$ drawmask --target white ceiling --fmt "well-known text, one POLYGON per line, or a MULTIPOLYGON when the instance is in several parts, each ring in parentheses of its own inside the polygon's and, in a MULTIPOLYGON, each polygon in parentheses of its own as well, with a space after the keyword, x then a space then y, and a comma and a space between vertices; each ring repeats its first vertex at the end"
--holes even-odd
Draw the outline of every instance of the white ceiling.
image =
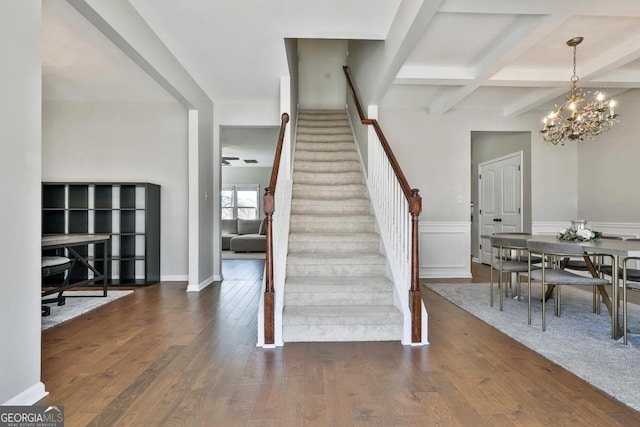
MULTIPOLYGON (((275 103, 278 99, 280 76, 288 74, 284 38, 386 39, 398 9, 409 10, 412 5, 434 10, 419 14, 407 35, 400 63, 392 72, 396 76, 380 101, 380 105, 425 108, 433 115, 442 115, 453 109, 494 109, 509 117, 545 107, 563 98, 569 86, 572 66, 571 49, 565 42, 576 35, 586 39, 578 47, 577 70, 581 86, 602 89, 609 95, 640 87, 640 0, 424 0, 349 0, 302 1, 298 0, 238 0, 234 1, 192 0, 185 2, 170 0, 129 0, 136 9, 207 93, 214 102, 275 103)), ((171 98, 63 0, 43 0, 43 87, 45 99, 79 100, 85 98, 166 101, 171 98)), ((255 134, 256 129, 239 128, 232 132, 239 133, 255 134)), ((624 115, 624 104, 618 110, 624 115)))

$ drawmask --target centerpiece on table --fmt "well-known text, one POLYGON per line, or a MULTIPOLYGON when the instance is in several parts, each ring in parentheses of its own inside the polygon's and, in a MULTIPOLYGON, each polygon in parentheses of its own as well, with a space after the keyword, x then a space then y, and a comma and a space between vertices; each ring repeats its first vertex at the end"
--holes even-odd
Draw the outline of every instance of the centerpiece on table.
POLYGON ((556 236, 558 239, 568 241, 589 241, 598 239, 602 236, 602 232, 595 231, 589 228, 586 220, 571 220, 571 226, 560 231, 556 236))

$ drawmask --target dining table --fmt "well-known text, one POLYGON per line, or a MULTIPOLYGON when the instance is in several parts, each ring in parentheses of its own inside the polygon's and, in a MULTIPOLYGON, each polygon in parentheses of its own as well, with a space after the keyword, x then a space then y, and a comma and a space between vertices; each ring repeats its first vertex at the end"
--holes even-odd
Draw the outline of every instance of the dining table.
MULTIPOLYGON (((625 258, 640 257, 640 241, 619 239, 608 239, 600 238, 586 241, 574 241, 570 242, 581 245, 585 251, 584 259, 593 277, 599 277, 591 258, 598 255, 610 256, 611 262, 611 295, 608 295, 604 286, 599 286, 599 291, 611 317, 611 338, 616 340, 622 337, 625 345, 627 341, 627 297, 626 286, 622 290, 622 297, 623 317, 621 326, 619 316, 619 281, 620 275, 626 268, 625 258)), ((549 242, 556 242, 560 241, 556 235, 542 234, 531 234, 526 237, 527 241, 531 240, 549 242)), ((500 237, 522 239, 523 234, 515 234, 501 233, 500 237)), ((480 236, 485 239, 491 236, 480 236)))

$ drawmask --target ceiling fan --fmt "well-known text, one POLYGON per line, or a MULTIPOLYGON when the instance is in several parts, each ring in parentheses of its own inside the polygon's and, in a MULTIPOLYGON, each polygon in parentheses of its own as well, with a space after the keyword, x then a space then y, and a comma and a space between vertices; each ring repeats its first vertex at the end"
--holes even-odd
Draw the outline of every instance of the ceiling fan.
POLYGON ((227 166, 232 164, 228 161, 231 160, 239 160, 239 157, 227 157, 223 156, 221 162, 221 164, 227 166))

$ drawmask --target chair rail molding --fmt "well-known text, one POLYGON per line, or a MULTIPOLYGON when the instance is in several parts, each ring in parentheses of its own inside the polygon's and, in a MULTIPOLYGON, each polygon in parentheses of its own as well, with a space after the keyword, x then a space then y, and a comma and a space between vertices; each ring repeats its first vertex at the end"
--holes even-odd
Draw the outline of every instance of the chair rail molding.
POLYGON ((470 251, 471 231, 471 223, 467 221, 461 222, 437 222, 419 221, 420 258, 420 278, 471 278, 471 255, 470 251))

